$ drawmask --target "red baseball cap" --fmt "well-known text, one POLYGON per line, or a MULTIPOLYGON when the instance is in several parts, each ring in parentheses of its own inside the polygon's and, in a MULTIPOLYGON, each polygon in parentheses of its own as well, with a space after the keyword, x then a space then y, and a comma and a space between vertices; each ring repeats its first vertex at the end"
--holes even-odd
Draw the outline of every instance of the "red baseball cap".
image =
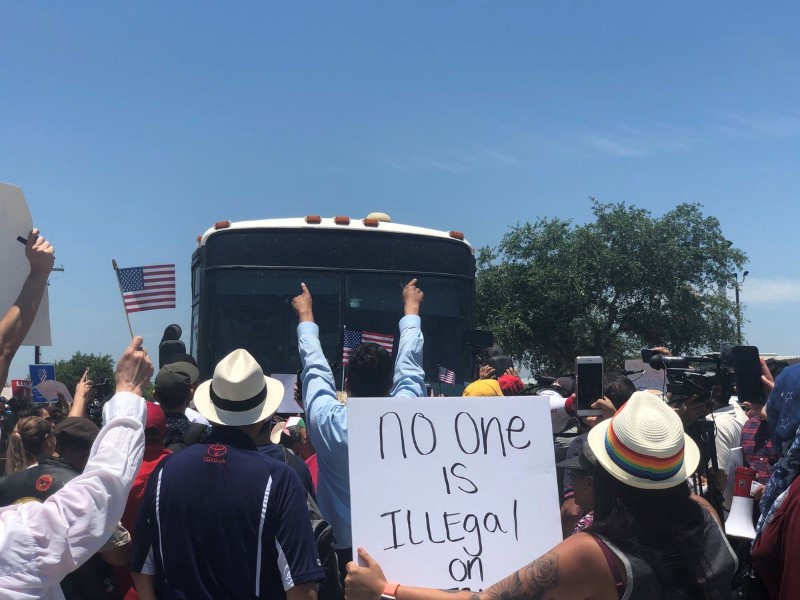
POLYGON ((147 419, 145 429, 145 433, 147 441, 155 441, 162 442, 167 432, 167 426, 165 413, 159 405, 149 401, 146 402, 147 414, 147 419))

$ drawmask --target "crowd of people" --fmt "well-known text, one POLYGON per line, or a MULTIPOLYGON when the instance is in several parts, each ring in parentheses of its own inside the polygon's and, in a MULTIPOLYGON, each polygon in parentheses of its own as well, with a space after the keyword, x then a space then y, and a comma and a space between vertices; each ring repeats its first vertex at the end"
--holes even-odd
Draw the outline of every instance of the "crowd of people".
MULTIPOLYGON (((762 364, 764 404, 713 393, 678 396, 639 390, 622 372, 605 372, 602 396, 592 405, 601 415, 581 418, 573 411, 575 382, 571 377, 556 378, 546 390, 527 387, 507 356, 487 356, 463 396, 536 395, 560 399, 565 417, 553 418, 553 450, 559 474, 558 486, 563 542, 484 591, 444 591, 419 588, 388 580, 368 549, 353 549, 347 411, 322 348, 314 315, 312 291, 303 283, 293 301, 302 371, 295 397, 303 412, 285 419, 275 414, 284 396, 283 383, 265 374, 256 359, 243 348, 231 352, 217 364, 212 378, 204 382, 192 356, 174 353, 156 372, 140 337, 135 337, 117 361, 115 394, 104 403, 102 429, 86 417, 92 389, 91 373, 84 373, 71 404, 42 409, 23 395, 8 402, 4 416, 5 473, 0 482, 0 598, 217 599, 260 598, 378 600, 494 600, 503 599, 768 598, 782 600, 800 597, 800 570, 792 567, 795 548, 800 548, 800 437, 800 365, 762 364), (734 467, 738 460, 753 471, 755 541, 729 540, 723 524, 732 504, 734 467), (142 393, 155 372, 153 396, 146 400, 142 393)), ((427 395, 422 359, 424 344, 420 315, 425 295, 413 278, 402 291, 397 356, 374 344, 360 344, 351 353, 343 390, 347 397, 422 397, 427 395)), ((24 246, 31 270, 13 306, 0 320, 0 380, 5 382, 11 362, 35 318, 53 262, 54 247, 34 230, 24 246)))

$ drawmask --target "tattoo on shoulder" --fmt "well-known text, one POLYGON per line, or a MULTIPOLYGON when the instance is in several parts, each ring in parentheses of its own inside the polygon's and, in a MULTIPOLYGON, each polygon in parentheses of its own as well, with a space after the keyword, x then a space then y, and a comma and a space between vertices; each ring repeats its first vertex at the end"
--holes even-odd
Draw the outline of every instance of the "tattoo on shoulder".
MULTIPOLYGON (((544 600, 548 592, 559 586, 558 554, 549 552, 486 590, 486 600, 544 600)), ((472 600, 476 600, 473 596, 472 600)))

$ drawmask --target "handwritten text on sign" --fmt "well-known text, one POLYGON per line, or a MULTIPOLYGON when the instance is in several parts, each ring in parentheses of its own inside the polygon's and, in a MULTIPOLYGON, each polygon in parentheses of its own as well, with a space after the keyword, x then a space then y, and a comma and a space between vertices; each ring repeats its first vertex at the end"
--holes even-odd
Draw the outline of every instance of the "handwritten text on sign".
POLYGON ((351 398, 348 402, 348 422, 351 482, 351 500, 354 547, 363 546, 379 560, 388 578, 412 585, 482 589, 539 556, 560 541, 560 524, 548 400, 536 397, 500 398, 458 398, 382 399, 351 398))

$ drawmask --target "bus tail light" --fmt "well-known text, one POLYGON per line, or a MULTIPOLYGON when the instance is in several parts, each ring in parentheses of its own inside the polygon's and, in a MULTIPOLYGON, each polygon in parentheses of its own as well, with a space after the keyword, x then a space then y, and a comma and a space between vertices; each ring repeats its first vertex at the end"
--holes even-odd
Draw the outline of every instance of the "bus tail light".
POLYGON ((379 220, 380 219, 367 217, 363 219, 363 225, 367 227, 378 227, 380 222, 379 220))
POLYGON ((230 227, 231 223, 232 222, 225 220, 227 221, 219 221, 215 223, 214 228, 216 230, 225 229, 230 227))
POLYGON ((349 225, 351 220, 350 221, 350 217, 344 216, 336 216, 334 219, 334 223, 338 225, 349 225))
POLYGON ((456 231, 451 231, 453 230, 449 231, 449 236, 452 238, 462 241, 464 240, 464 235, 462 232, 456 231))
POLYGON ((317 215, 307 215, 305 218, 305 222, 308 224, 320 224, 321 222, 321 216, 317 215))

